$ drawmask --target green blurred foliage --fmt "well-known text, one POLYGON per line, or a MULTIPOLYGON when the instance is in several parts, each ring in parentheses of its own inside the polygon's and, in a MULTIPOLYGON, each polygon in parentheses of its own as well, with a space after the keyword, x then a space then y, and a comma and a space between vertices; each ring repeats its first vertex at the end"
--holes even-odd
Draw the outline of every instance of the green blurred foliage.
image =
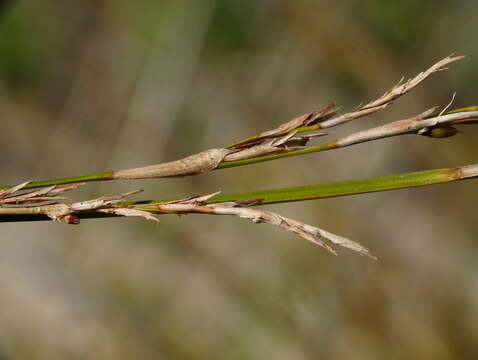
POLYGON ((215 49, 217 53, 221 53, 242 50, 247 48, 247 40, 251 24, 254 18, 253 13, 255 9, 254 5, 254 1, 247 0, 243 1, 225 0, 217 3, 208 31, 209 39, 211 46, 215 49))
POLYGON ((367 1, 357 2, 356 7, 357 14, 367 26, 387 48, 396 53, 403 52, 405 49, 411 53, 419 51, 429 40, 433 33, 437 29, 433 25, 442 21, 454 3, 442 0, 433 2, 433 7, 441 9, 438 11, 430 8, 431 2, 423 1, 404 0, 399 2, 395 1, 365 0, 367 1))
POLYGON ((2 78, 8 85, 14 87, 31 85, 46 59, 42 55, 42 44, 44 43, 38 33, 32 26, 32 15, 25 11, 24 6, 16 6, 13 10, 9 11, 8 15, 4 18, 0 28, 0 48, 3 49, 0 59, 0 70, 2 78))

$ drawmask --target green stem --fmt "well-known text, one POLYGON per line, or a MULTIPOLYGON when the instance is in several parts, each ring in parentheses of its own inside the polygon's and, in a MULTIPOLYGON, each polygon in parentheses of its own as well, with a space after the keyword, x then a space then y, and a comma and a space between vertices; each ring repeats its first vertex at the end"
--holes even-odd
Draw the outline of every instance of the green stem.
MULTIPOLYGON (((288 187, 279 189, 216 195, 205 203, 210 204, 233 201, 255 200, 262 199, 260 205, 284 203, 298 201, 345 196, 423 186, 451 182, 465 179, 478 177, 478 165, 463 167, 438 169, 365 179, 295 187, 288 187)), ((33 214, 28 210, 18 214, 0 214, 0 222, 50 220, 45 215, 33 214)), ((166 200, 149 200, 133 202, 120 202, 117 206, 144 205, 137 208, 145 210, 154 210, 153 204, 166 200)), ((100 218, 113 216, 104 213, 88 212, 81 212, 74 214, 80 218, 100 218)))
POLYGON ((330 142, 316 146, 306 148, 287 152, 270 155, 261 156, 247 159, 231 161, 222 162, 213 170, 247 165, 262 162, 283 158, 295 156, 308 154, 333 149, 338 147, 335 141, 330 142))
POLYGON ((303 186, 282 188, 278 189, 228 194, 220 194, 206 201, 207 205, 222 202, 263 199, 260 205, 282 203, 353 195, 367 193, 423 186, 444 183, 461 180, 461 168, 446 168, 440 169, 430 170, 387 176, 365 179, 303 186))
MULTIPOLYGON (((104 172, 92 174, 78 176, 61 178, 42 181, 33 182, 25 186, 23 189, 29 189, 48 186, 57 185, 62 185, 66 184, 86 182, 99 181, 111 180, 113 171, 107 171, 109 172, 104 172)), ((0 187, 0 190, 5 190, 15 186, 13 185, 6 186, 0 187)))
POLYGON ((444 113, 447 114, 456 113, 460 112, 471 111, 477 111, 478 109, 478 105, 474 105, 476 106, 472 106, 461 108, 450 110, 444 113))
MULTIPOLYGON (((277 154, 261 156, 253 158, 241 160, 221 162, 214 170, 247 165, 289 157, 303 155, 337 148, 337 142, 333 141, 328 143, 302 149, 277 154)), ((113 180, 112 171, 98 173, 85 175, 33 182, 26 186, 25 189, 29 189, 53 185, 58 185, 82 182, 113 180)), ((478 106, 471 106, 463 108, 447 111, 445 114, 468 111, 474 111, 478 110, 478 106)), ((302 132, 320 129, 320 124, 316 124, 311 126, 296 129, 296 131, 302 132)), ((252 137, 228 146, 229 147, 246 142, 257 137, 252 137)), ((0 187, 0 190, 4 190, 13 187, 13 185, 0 187)))

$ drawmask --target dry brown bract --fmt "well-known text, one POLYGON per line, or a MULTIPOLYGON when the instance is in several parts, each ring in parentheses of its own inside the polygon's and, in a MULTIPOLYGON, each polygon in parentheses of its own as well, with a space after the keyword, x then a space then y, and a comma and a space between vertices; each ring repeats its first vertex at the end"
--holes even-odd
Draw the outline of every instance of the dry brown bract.
POLYGON ((42 202, 63 200, 67 198, 55 196, 58 194, 75 189, 85 184, 83 183, 64 185, 55 185, 37 190, 24 192, 20 194, 14 195, 32 182, 28 181, 6 190, 0 191, 0 206, 5 205, 25 205, 42 202))
POLYGON ((370 115, 383 109, 389 105, 395 100, 409 92, 425 80, 431 75, 439 71, 445 70, 447 65, 463 59, 466 56, 453 56, 451 55, 441 60, 433 65, 425 71, 420 73, 416 76, 408 80, 404 83, 400 83, 384 93, 382 96, 375 100, 368 103, 349 113, 343 114, 322 123, 321 124, 321 128, 327 128, 339 125, 358 118, 370 115))
POLYGON ((337 254, 333 246, 338 245, 352 250, 364 255, 374 258, 369 251, 358 243, 331 233, 317 227, 306 224, 283 216, 274 212, 250 208, 250 206, 259 204, 261 200, 226 202, 211 204, 206 204, 206 201, 219 194, 219 192, 211 194, 174 201, 147 205, 138 205, 127 208, 117 209, 113 208, 100 210, 106 212, 118 215, 123 215, 128 214, 128 211, 132 211, 131 215, 135 216, 133 211, 145 211, 160 214, 189 214, 193 213, 217 215, 228 215, 248 219, 255 223, 267 223, 295 233, 305 239, 326 249, 335 254, 337 254))
POLYGON ((65 199, 51 195, 78 188, 81 184, 48 187, 37 191, 14 195, 30 182, 26 182, 0 193, 0 204, 20 203, 27 207, 21 208, 0 208, 0 212, 6 214, 11 210, 12 213, 43 214, 55 221, 59 221, 71 224, 78 224, 83 213, 105 213, 120 216, 130 216, 141 217, 151 221, 160 222, 154 214, 175 214, 179 215, 197 213, 195 214, 229 215, 247 219, 255 223, 265 223, 277 226, 282 229, 294 232, 303 238, 328 250, 333 253, 337 254, 333 246, 337 245, 348 248, 364 255, 374 258, 366 248, 353 241, 328 232, 319 228, 291 219, 270 211, 249 208, 250 206, 260 204, 261 200, 226 202, 211 204, 206 204, 206 201, 219 194, 219 192, 201 196, 197 196, 179 200, 142 205, 132 205, 118 204, 122 199, 142 191, 138 190, 114 196, 105 196, 87 201, 67 203, 67 202, 35 206, 38 201, 65 199))

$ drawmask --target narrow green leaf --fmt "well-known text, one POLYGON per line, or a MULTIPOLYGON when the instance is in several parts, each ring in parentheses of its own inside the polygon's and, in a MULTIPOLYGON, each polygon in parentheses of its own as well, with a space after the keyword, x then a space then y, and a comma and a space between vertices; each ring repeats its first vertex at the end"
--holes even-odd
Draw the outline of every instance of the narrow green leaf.
POLYGON ((231 194, 221 194, 209 200, 208 203, 213 203, 238 200, 247 200, 262 199, 262 204, 268 204, 307 200, 334 197, 351 195, 374 192, 429 185, 449 182, 459 180, 459 172, 457 168, 447 168, 441 169, 431 170, 388 176, 366 179, 296 187, 291 187, 279 189, 231 194))

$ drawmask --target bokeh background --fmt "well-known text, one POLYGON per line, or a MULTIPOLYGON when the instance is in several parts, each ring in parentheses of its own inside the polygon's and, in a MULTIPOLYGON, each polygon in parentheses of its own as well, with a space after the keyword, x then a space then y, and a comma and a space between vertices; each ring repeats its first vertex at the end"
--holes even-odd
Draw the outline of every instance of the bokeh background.
MULTIPOLYGON (((164 216, 160 226, 138 219, 85 220, 78 227, 44 222, 0 224, 0 359, 478 359, 478 223, 476 219, 477 182, 473 180, 432 187, 272 206, 273 210, 359 241, 380 258, 375 262, 343 250, 338 258, 295 236, 271 227, 231 218, 200 216, 164 216)), ((446 105, 456 90, 455 107, 477 104, 478 48, 476 37, 478 14, 475 1, 287 0, 114 0, 13 0, 0 2, 0 151, 1 183, 6 184, 139 166, 171 160, 211 147, 221 146, 273 127, 293 117, 336 100, 345 111, 376 97, 404 76, 412 76, 453 51, 469 58, 438 74, 384 112, 333 130, 336 136, 412 115, 435 105, 446 105)), ((234 192, 347 180, 475 163, 478 137, 477 129, 468 126, 459 136, 440 140, 414 136, 392 138, 334 151, 214 172, 193 178, 91 184, 71 195, 76 200, 141 188, 146 191, 136 198, 170 198, 215 191, 234 192)))

